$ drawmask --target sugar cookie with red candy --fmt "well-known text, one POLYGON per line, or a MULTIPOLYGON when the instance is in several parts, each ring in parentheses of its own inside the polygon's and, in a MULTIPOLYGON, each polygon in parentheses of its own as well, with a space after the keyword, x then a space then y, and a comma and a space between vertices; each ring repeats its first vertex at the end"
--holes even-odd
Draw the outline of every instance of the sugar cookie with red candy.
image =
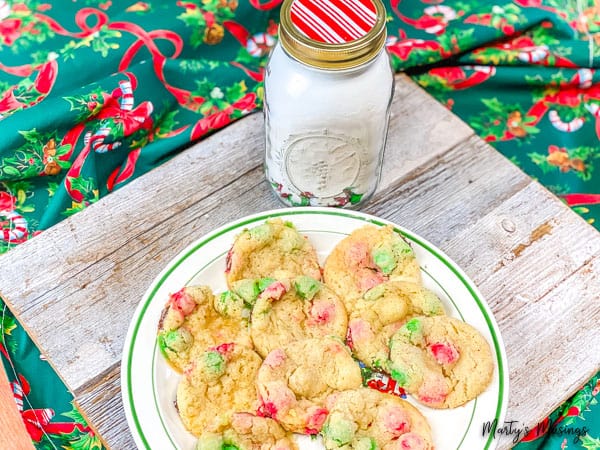
POLYGON ((420 284, 421 280, 420 268, 411 247, 405 239, 390 226, 379 227, 372 225, 367 225, 354 231, 336 245, 325 261, 324 270, 324 280, 343 300, 349 313, 354 310, 354 302, 370 289, 386 281, 407 281, 420 284))
POLYGON ((407 282, 389 281, 376 286, 368 291, 354 303, 354 308, 349 317, 348 330, 348 343, 356 357, 368 366, 375 369, 382 369, 389 354, 389 339, 406 321, 415 316, 432 316, 445 314, 442 302, 433 292, 417 284, 407 282))
POLYGON ((379 392, 368 388, 360 388, 336 393, 329 397, 327 403, 329 414, 321 432, 326 449, 347 449, 368 450, 372 449, 391 450, 433 450, 433 446, 430 427, 424 416, 413 406, 409 403, 396 396, 379 392))
POLYGON ((319 280, 321 279, 321 271, 318 261, 316 251, 306 237, 302 236, 290 222, 285 222, 280 219, 271 219, 262 224, 243 231, 237 236, 226 258, 226 277, 229 288, 232 289, 233 283, 243 279, 258 279, 272 277, 276 277, 281 273, 285 273, 292 277, 299 275, 307 275, 319 280))
POLYGON ((239 450, 297 450, 298 447, 293 438, 292 434, 286 431, 274 420, 270 418, 257 416, 249 413, 236 413, 232 415, 231 427, 222 433, 203 433, 198 440, 195 450, 231 450, 235 448, 239 450))
POLYGON ((355 389, 362 385, 361 370, 349 350, 339 339, 326 337, 292 342, 282 347, 271 351, 266 357, 258 373, 257 380, 257 390, 261 404, 259 412, 276 420, 288 431, 306 434, 318 434, 327 416, 328 412, 324 405, 328 396, 339 390, 355 389))
POLYGON ((341 339, 345 338, 347 327, 347 315, 344 305, 334 292, 316 279, 303 275, 292 279, 275 281, 264 290, 259 296, 254 307, 251 318, 251 336, 257 352, 264 357, 272 350, 293 341, 328 336, 336 336, 341 339))
POLYGON ((452 408, 460 406, 473 399, 483 392, 491 382, 494 366, 491 350, 487 341, 474 327, 455 318, 443 316, 416 317, 404 324, 390 339, 390 355, 386 367, 392 377, 419 402, 432 408, 452 408))
POLYGON ((230 299, 230 311, 240 311, 234 314, 228 315, 219 310, 222 296, 215 297, 208 286, 188 286, 169 296, 159 321, 157 341, 162 354, 174 369, 180 372, 197 355, 205 351, 205 349, 223 342, 238 342, 248 346, 252 346, 248 325, 248 321, 240 320, 242 308, 239 304, 242 300, 234 298, 230 299))
POLYGON ((263 359, 250 348, 234 343, 226 343, 209 349, 192 360, 185 369, 177 389, 177 408, 182 422, 187 430, 196 436, 206 433, 219 433, 223 432, 231 427, 234 413, 241 412, 255 412, 257 405, 255 380, 263 359))

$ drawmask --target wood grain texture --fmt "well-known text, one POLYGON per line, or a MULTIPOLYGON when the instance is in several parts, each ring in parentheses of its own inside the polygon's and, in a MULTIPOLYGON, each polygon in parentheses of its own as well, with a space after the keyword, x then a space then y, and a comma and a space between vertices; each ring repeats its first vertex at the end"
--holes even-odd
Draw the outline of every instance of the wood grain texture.
MULTIPOLYGON (((592 352, 600 343, 595 324, 600 320, 597 294, 600 290, 600 234, 477 137, 470 129, 405 77, 398 76, 381 187, 364 211, 393 221, 423 236, 449 254, 479 286, 494 312, 507 345, 511 382, 509 416, 531 426, 567 397, 600 366, 600 356, 592 352)), ((262 171, 263 149, 262 116, 256 113, 226 128, 86 209, 0 257, 0 293, 23 322, 75 394, 79 405, 112 449, 134 448, 121 405, 119 377, 123 342, 132 314, 145 290, 166 263, 192 241, 215 228, 241 216, 281 206, 271 193, 262 171)))

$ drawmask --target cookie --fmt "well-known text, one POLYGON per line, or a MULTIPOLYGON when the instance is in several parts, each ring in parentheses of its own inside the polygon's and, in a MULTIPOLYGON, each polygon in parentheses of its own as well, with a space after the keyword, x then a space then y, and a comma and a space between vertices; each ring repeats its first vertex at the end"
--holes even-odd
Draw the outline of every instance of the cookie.
POLYGON ((196 436, 206 433, 220 433, 231 427, 233 414, 239 412, 255 412, 257 405, 257 400, 255 380, 262 361, 259 355, 249 348, 239 344, 227 343, 207 350, 192 361, 186 368, 177 388, 177 408, 182 422, 187 430, 196 436))
POLYGON ((390 339, 390 356, 386 366, 391 376, 420 403, 433 408, 452 408, 462 405, 482 393, 491 382, 494 366, 491 350, 487 341, 474 327, 459 320, 448 316, 415 317, 401 327, 390 339))
POLYGON ((409 403, 396 396, 379 392, 368 388, 361 388, 335 393, 328 400, 329 415, 321 431, 325 449, 347 449, 368 450, 372 449, 391 450, 430 450, 434 448, 429 424, 423 415, 413 406, 409 403))
POLYGON ((348 327, 348 343, 356 357, 368 366, 375 369, 382 369, 389 353, 389 339, 406 321, 415 316, 432 316, 445 314, 442 302, 433 292, 417 284, 407 282, 389 281, 378 285, 368 291, 354 303, 354 309, 350 315, 348 327))
POLYGON ((420 269, 413 250, 405 239, 390 226, 379 227, 372 225, 367 225, 354 231, 336 245, 325 261, 324 270, 324 279, 326 284, 331 287, 343 299, 348 313, 352 312, 354 302, 370 289, 386 281, 392 280, 399 281, 409 281, 417 284, 421 283, 420 269))
POLYGON ((342 339, 346 336, 347 324, 347 317, 344 305, 335 293, 322 283, 309 276, 299 276, 289 280, 274 281, 259 297, 254 307, 251 318, 251 336, 257 352, 264 357, 273 349, 281 347, 289 342, 311 338, 316 338, 332 335, 342 339))
POLYGON ((205 433, 201 435, 194 450, 297 450, 298 446, 295 442, 291 433, 285 431, 275 420, 265 417, 261 417, 248 413, 233 413, 231 423, 231 428, 222 433, 205 433))
POLYGON ((327 337, 318 339, 309 339, 293 342, 270 352, 265 359, 258 373, 257 380, 257 389, 261 405, 260 412, 275 419, 288 431, 306 434, 318 434, 327 416, 328 411, 325 407, 326 398, 336 391, 359 388, 362 384, 360 368, 345 345, 338 339, 327 337))
POLYGON ((262 278, 260 279, 243 279, 233 282, 230 290, 225 291, 216 297, 214 304, 215 309, 222 315, 228 317, 246 321, 249 321, 252 310, 259 295, 271 284, 276 280, 272 278, 262 278))
POLYGON ((262 224, 245 230, 237 236, 226 258, 226 278, 230 290, 234 282, 244 279, 256 279, 272 277, 293 277, 299 275, 307 275, 319 280, 321 279, 321 272, 316 252, 306 237, 302 236, 290 222, 285 222, 280 219, 271 219, 262 224))
POLYGON ((243 308, 240 299, 232 298, 227 302, 231 311, 229 315, 225 312, 225 308, 220 304, 222 296, 215 297, 208 286, 188 286, 171 295, 163 311, 159 322, 157 340, 159 348, 166 359, 175 370, 181 372, 188 362, 207 348, 225 342, 237 342, 248 346, 252 346, 248 324, 248 320, 240 320, 243 308))

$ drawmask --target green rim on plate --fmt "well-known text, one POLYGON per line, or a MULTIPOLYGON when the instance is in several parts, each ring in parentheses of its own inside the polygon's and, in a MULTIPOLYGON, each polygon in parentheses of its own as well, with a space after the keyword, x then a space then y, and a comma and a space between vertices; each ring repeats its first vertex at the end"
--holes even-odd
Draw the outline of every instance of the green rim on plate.
MULTIPOLYGON (((131 420, 134 424, 137 436, 146 449, 152 449, 145 435, 136 410, 132 387, 132 361, 135 341, 147 310, 157 292, 174 271, 187 259, 206 244, 231 231, 253 223, 280 216, 315 214, 336 216, 359 220, 381 226, 390 224, 394 226, 394 230, 426 250, 446 266, 457 278, 468 291, 475 302, 487 325, 493 341, 498 371, 498 393, 496 409, 494 417, 497 423, 501 422, 505 386, 504 363, 502 356, 502 348, 496 333, 496 328, 486 305, 473 285, 461 271, 439 250, 427 242, 408 231, 400 228, 394 224, 363 213, 351 212, 342 210, 323 208, 288 208, 279 210, 270 211, 247 217, 226 225, 205 236, 185 249, 177 256, 171 262, 155 282, 136 312, 134 321, 130 327, 129 344, 127 348, 126 371, 126 382, 127 400, 131 420)), ((159 412, 160 420, 170 441, 175 448, 177 447, 166 428, 162 417, 159 412)), ((475 405, 463 439, 457 448, 460 447, 472 423, 475 405)), ((489 449, 493 439, 493 433, 489 434, 484 449, 489 449)), ((457 306, 452 299, 448 296, 459 313, 457 306)), ((156 395, 154 401, 158 411, 156 395)), ((438 284, 437 280, 427 273, 438 284)), ((156 354, 156 347, 152 355, 156 354)), ((154 367, 154 359, 151 366, 154 367)))

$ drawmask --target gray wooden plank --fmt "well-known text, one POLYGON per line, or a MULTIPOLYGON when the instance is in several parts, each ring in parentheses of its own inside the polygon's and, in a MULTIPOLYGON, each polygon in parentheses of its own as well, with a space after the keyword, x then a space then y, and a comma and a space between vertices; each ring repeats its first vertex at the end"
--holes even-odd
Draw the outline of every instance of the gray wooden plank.
MULTIPOLYGON (((75 393, 83 410, 113 449, 132 448, 131 435, 124 430, 124 415, 120 401, 118 376, 123 340, 133 311, 149 283, 175 254, 196 238, 218 226, 238 217, 279 206, 262 175, 262 117, 255 113, 194 146, 167 163, 0 258, 0 292, 29 329, 75 393)), ((519 337, 510 320, 524 308, 517 302, 504 301, 502 295, 527 296, 528 302, 553 305, 554 294, 560 286, 581 293, 580 309, 590 302, 589 292, 575 289, 586 269, 593 271, 592 286, 597 286, 597 263, 592 263, 598 243, 585 224, 481 140, 474 138, 471 130, 403 76, 398 78, 381 188, 364 210, 394 221, 418 233, 448 252, 482 287, 512 345, 518 348, 519 337), (579 233, 591 238, 587 244, 576 246, 571 238, 579 233), (549 215, 553 213, 550 232, 536 231, 549 215), (555 278, 550 277, 548 266, 562 260, 555 278), (507 237, 497 230, 498 225, 517 230, 507 237), (505 286, 516 277, 512 291, 505 286)), ((536 415, 561 398, 544 390, 545 403, 536 405, 536 415)), ((528 362, 516 353, 510 355, 511 370, 521 370, 528 362)), ((528 371, 516 373, 516 387, 526 391, 528 371)), ((511 410, 519 414, 528 412, 511 395, 511 410)), ((569 373, 563 387, 570 389, 577 378, 586 375, 569 373)), ((550 355, 538 362, 540 370, 553 363, 550 355)), ((564 353, 578 343, 574 340, 565 340, 564 353)), ((528 336, 532 347, 540 340, 528 336)), ((522 420, 534 420, 531 414, 522 420)))

